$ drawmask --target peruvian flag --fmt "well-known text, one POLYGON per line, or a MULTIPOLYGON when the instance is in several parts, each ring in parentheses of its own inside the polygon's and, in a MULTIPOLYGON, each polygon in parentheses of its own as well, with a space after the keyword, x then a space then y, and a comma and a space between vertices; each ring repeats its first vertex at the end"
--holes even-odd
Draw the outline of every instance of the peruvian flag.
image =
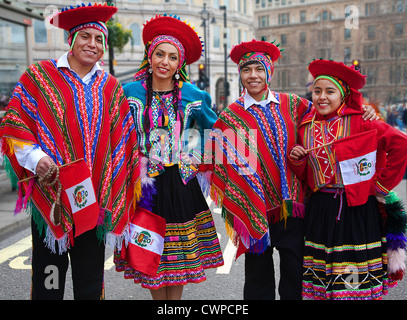
POLYGON ((366 203, 372 186, 372 179, 374 178, 376 170, 376 155, 377 147, 376 130, 372 130, 360 133, 346 137, 335 142, 334 147, 339 164, 347 198, 348 206, 357 206, 366 203))
POLYGON ((127 263, 133 268, 138 271, 151 276, 156 276, 158 268, 164 248, 164 240, 166 229, 166 223, 165 219, 143 208, 138 207, 132 217, 130 223, 130 237, 127 249, 123 244, 121 255, 123 259, 126 258, 127 263))
POLYGON ((97 223, 99 215, 99 206, 97 202, 90 171, 86 163, 83 159, 81 159, 60 167, 59 176, 60 181, 65 192, 62 192, 61 196, 64 202, 69 203, 74 221, 75 231, 75 237, 95 227, 97 223))

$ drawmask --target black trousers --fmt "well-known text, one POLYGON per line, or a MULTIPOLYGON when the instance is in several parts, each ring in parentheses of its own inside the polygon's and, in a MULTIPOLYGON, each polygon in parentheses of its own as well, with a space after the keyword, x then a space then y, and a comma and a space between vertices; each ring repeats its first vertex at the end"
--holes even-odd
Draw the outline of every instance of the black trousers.
POLYGON ((103 277, 104 273, 105 247, 104 243, 100 243, 96 236, 96 228, 88 231, 75 238, 74 239, 74 246, 70 248, 67 252, 59 253, 56 247, 57 253, 54 253, 44 245, 44 239, 45 235, 40 236, 38 229, 33 220, 31 223, 33 248, 32 253, 32 285, 31 298, 34 300, 63 300, 66 276, 70 257, 71 264, 74 299, 78 299, 95 300, 104 298, 103 277))
POLYGON ((302 294, 303 254, 304 248, 303 225, 303 220, 298 218, 289 218, 286 223, 283 221, 270 225, 271 241, 271 246, 262 254, 245 253, 245 273, 244 296, 244 300, 275 300, 276 281, 275 277, 273 257, 273 250, 274 246, 278 250, 280 259, 280 278, 278 290, 281 300, 302 300, 302 294))

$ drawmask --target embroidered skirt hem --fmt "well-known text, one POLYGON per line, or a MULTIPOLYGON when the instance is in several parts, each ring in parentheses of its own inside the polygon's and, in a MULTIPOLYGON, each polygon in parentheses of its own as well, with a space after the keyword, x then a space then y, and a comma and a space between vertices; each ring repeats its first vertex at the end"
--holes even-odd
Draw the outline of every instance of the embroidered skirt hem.
POLYGON ((204 269, 215 268, 223 265, 223 259, 221 250, 214 223, 211 216, 211 212, 208 210, 197 215, 196 219, 183 224, 179 223, 167 224, 166 234, 164 241, 164 250, 156 276, 149 276, 131 268, 126 261, 120 259, 120 253, 115 251, 114 262, 116 266, 116 271, 123 272, 126 279, 133 279, 135 283, 141 283, 142 287, 150 289, 157 289, 166 286, 186 285, 188 283, 199 283, 206 280, 204 269))
POLYGON ((383 232, 381 217, 377 207, 375 196, 370 196, 366 204, 354 207, 347 207, 346 194, 342 194, 343 199, 331 193, 317 192, 312 195, 307 206, 305 216, 305 247, 303 265, 303 284, 302 295, 304 299, 327 300, 378 300, 388 293, 389 288, 394 286, 398 283, 388 278, 387 269, 386 238, 383 232))

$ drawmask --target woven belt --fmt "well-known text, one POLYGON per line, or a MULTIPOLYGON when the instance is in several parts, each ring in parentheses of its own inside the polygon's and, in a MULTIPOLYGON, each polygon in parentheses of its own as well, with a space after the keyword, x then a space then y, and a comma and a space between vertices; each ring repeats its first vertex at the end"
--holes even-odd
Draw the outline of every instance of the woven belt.
POLYGON ((340 220, 343 204, 343 195, 345 191, 344 188, 324 188, 318 191, 328 193, 332 193, 336 194, 334 196, 335 200, 339 194, 340 197, 340 205, 338 214, 336 218, 336 222, 340 220))

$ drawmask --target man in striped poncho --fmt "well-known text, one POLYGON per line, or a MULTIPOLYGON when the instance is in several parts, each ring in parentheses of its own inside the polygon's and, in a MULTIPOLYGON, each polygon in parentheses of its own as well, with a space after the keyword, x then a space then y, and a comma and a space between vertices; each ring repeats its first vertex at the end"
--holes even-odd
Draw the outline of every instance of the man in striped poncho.
POLYGON ((107 36, 106 23, 118 9, 112 6, 97 4, 66 8, 51 19, 50 23, 69 32, 68 42, 71 50, 58 59, 39 62, 30 66, 20 79, 14 91, 0 129, 4 154, 8 157, 19 179, 25 179, 37 173, 38 178, 20 183, 20 198, 17 203, 16 212, 26 206, 32 217, 33 256, 32 261, 32 299, 63 299, 69 252, 70 255, 75 299, 98 299, 104 297, 103 282, 105 242, 107 236, 120 246, 128 234, 129 215, 133 211, 137 196, 139 176, 137 140, 132 117, 120 83, 97 64, 106 50, 107 36), (74 168, 82 158, 82 167, 71 173, 63 175, 63 168, 74 168), (71 180, 80 176, 83 181, 76 186, 71 180), (68 192, 67 184, 74 187, 74 194, 68 192), (53 168, 59 174, 51 176, 53 168), (56 181, 56 185, 50 185, 49 181, 56 181), (74 211, 73 202, 79 206, 74 211))
POLYGON ((304 194, 303 185, 287 165, 286 158, 287 149, 296 142, 297 130, 297 123, 311 107, 311 102, 292 94, 272 92, 268 87, 274 70, 274 63, 280 56, 280 49, 272 43, 254 40, 234 46, 229 57, 238 64, 241 84, 244 88, 242 95, 222 112, 211 133, 212 141, 212 153, 213 171, 211 189, 211 197, 222 206, 222 214, 225 219, 228 232, 238 247, 238 256, 245 252, 245 276, 244 299, 275 299, 275 283, 272 251, 274 246, 279 250, 281 277, 279 289, 281 299, 301 299, 302 262, 303 244, 302 219, 304 212, 304 194))

